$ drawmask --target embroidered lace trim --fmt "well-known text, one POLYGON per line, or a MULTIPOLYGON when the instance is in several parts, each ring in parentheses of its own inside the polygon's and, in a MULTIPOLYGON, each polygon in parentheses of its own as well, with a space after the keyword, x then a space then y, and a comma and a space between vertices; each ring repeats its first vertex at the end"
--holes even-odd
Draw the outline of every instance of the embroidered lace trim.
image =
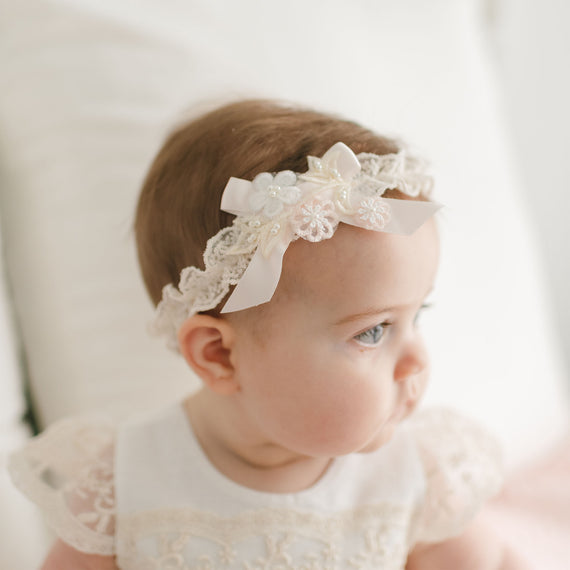
POLYGON ((127 570, 188 570, 205 569, 236 570, 339 570, 348 568, 363 569, 403 570, 408 550, 407 540, 411 509, 397 505, 383 504, 364 507, 328 516, 294 510, 266 509, 248 512, 232 518, 224 518, 210 513, 175 509, 120 516, 118 541, 120 554, 117 561, 127 570))
POLYGON ((115 512, 113 458, 113 444, 115 431, 110 422, 86 419, 74 419, 61 421, 33 440, 23 449, 10 456, 8 468, 14 483, 19 489, 41 508, 45 515, 48 523, 62 540, 80 551, 93 554, 108 555, 114 554, 115 512))
POLYGON ((53 426, 10 458, 9 470, 16 485, 42 509, 56 532, 64 541, 83 552, 105 555, 120 554, 124 569, 148 570, 243 569, 255 570, 368 568, 403 569, 408 548, 417 542, 437 542, 460 533, 470 521, 481 504, 498 490, 502 482, 500 450, 494 439, 476 424, 448 410, 431 409, 416 415, 410 423, 426 473, 426 494, 419 506, 386 504, 364 507, 328 516, 292 510, 265 509, 228 518, 189 509, 164 509, 120 516, 115 547, 115 504, 113 468, 114 427, 110 422, 89 418, 66 420, 53 426))
POLYGON ((361 165, 361 171, 358 176, 356 187, 362 194, 375 195, 383 195, 386 190, 396 188, 408 195, 414 197, 421 195, 430 196, 433 189, 433 177, 426 175, 426 162, 420 158, 408 153, 404 148, 397 153, 381 156, 369 153, 359 153, 357 157, 361 165))
POLYGON ((257 244, 243 239, 244 234, 238 225, 233 225, 222 230, 208 241, 204 256, 205 270, 203 271, 195 267, 188 267, 182 270, 178 289, 169 283, 163 290, 163 301, 158 305, 155 322, 151 329, 153 334, 166 336, 167 346, 173 350, 178 352, 177 332, 183 322, 192 314, 211 309, 219 304, 232 286, 238 283, 250 262, 257 244), (237 248, 239 248, 239 253, 235 254, 237 248))
POLYGON ((422 509, 418 516, 414 542, 438 542, 462 532, 467 526, 483 503, 500 490, 503 480, 502 452, 495 438, 476 423, 450 410, 444 409, 431 409, 418 415, 413 419, 414 430, 427 480, 427 492, 422 509))

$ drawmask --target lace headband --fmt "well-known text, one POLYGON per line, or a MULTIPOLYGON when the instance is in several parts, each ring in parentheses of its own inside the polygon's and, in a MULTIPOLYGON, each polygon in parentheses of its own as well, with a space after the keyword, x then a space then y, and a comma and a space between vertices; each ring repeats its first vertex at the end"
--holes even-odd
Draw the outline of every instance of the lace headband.
POLYGON ((221 312, 233 312, 268 302, 272 297, 280 278, 283 256, 290 243, 299 238, 314 242, 331 238, 340 222, 372 230, 405 235, 410 235, 441 207, 436 202, 381 198, 387 189, 397 189, 410 196, 429 195, 434 180, 426 173, 426 164, 403 149, 393 154, 379 155, 362 153, 357 156, 344 143, 336 143, 322 158, 308 157, 308 171, 301 174, 290 171, 258 174, 252 182, 231 177, 222 196, 221 209, 236 216, 231 226, 222 229, 208 241, 204 255, 205 271, 191 266, 182 270, 178 289, 170 284, 164 287, 161 301, 158 305, 153 333, 167 336, 168 346, 178 351, 177 332, 183 322, 193 314, 215 308, 227 294, 232 284, 236 286, 221 312))

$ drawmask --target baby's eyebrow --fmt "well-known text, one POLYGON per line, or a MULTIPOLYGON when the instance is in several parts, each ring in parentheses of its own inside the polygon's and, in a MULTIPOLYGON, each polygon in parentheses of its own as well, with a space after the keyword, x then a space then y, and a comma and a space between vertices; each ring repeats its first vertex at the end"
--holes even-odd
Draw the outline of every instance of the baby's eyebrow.
MULTIPOLYGON (((384 307, 380 308, 376 307, 371 307, 361 312, 352 314, 342 318, 333 324, 335 326, 340 326, 349 323, 357 321, 367 317, 376 316, 381 314, 386 313, 397 311, 405 307, 407 305, 396 305, 392 306, 384 307)), ((424 301, 432 294, 434 289, 433 284, 424 297, 424 301)))
POLYGON ((346 316, 335 322, 335 326, 339 326, 356 321, 360 320, 364 318, 378 315, 392 311, 398 307, 392 307, 378 308, 372 307, 362 312, 357 313, 346 316))

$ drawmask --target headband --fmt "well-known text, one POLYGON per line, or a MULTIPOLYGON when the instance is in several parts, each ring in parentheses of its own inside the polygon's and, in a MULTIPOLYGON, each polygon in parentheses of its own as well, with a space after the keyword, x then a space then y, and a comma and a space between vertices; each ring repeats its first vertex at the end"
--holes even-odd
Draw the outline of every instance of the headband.
POLYGON ((171 284, 164 287, 153 327, 153 333, 167 336, 169 347, 178 350, 177 333, 183 322, 193 314, 215 308, 229 292, 231 286, 237 285, 220 312, 233 312, 266 303, 272 298, 281 274, 283 256, 290 243, 299 238, 314 242, 331 238, 340 222, 371 230, 406 235, 410 235, 442 206, 432 201, 381 198, 387 189, 397 189, 410 196, 429 195, 433 184, 423 161, 402 149, 396 153, 381 155, 362 153, 357 156, 344 144, 339 142, 330 148, 322 158, 308 156, 308 171, 301 174, 286 170, 275 174, 263 172, 250 181, 231 177, 226 186, 221 201, 221 210, 235 215, 232 225, 222 229, 208 241, 204 255, 205 270, 190 266, 182 270, 178 289, 171 284))

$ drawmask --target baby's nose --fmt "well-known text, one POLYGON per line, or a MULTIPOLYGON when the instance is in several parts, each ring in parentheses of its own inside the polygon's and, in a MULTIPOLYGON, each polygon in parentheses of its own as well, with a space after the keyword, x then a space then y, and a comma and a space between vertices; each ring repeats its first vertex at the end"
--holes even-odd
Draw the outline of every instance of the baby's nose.
POLYGON ((427 367, 428 363, 427 354, 422 342, 415 342, 407 345, 400 356, 395 368, 394 375, 395 381, 400 382, 404 381, 411 377, 418 375, 427 367))

